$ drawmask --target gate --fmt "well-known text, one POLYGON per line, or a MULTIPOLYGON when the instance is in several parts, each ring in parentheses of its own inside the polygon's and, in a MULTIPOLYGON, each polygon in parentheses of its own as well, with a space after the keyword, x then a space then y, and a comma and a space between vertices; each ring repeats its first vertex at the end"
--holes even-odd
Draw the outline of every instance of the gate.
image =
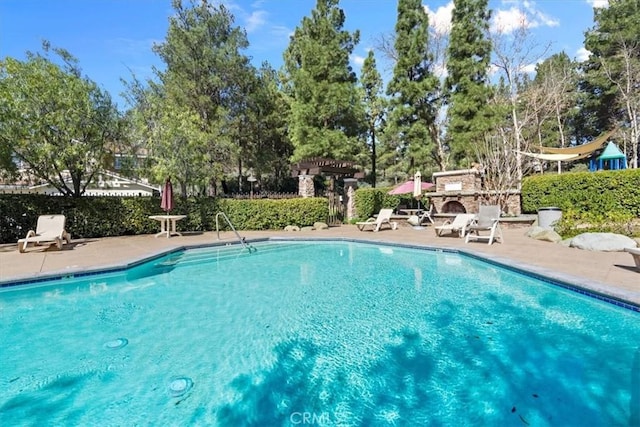
POLYGON ((326 196, 328 200, 328 204, 329 212, 327 222, 328 226, 337 226, 342 224, 346 215, 346 207, 343 201, 343 197, 336 191, 327 191, 326 196))

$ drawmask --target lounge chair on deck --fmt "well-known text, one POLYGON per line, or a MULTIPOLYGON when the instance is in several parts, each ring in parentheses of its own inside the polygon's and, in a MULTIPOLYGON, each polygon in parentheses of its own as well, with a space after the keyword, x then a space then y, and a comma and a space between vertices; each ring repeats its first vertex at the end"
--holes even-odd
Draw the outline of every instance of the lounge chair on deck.
POLYGON ((19 252, 23 253, 27 248, 29 243, 33 243, 35 245, 55 243, 58 249, 62 249, 63 243, 69 243, 71 239, 70 234, 65 229, 66 219, 64 215, 42 215, 38 217, 36 230, 29 230, 25 238, 18 240, 18 246, 19 252))
POLYGON ((460 237, 464 237, 467 228, 471 221, 475 218, 475 214, 459 214, 452 220, 446 220, 442 225, 433 227, 437 236, 441 236, 444 234, 450 234, 457 233, 460 237))
POLYGON ((625 248, 625 251, 631 254, 635 262, 637 270, 640 272, 640 247, 638 248, 625 248))
POLYGON ((467 243, 472 240, 487 240, 489 245, 493 243, 494 240, 499 240, 502 244, 503 238, 499 222, 501 211, 500 207, 497 205, 481 205, 478 214, 469 226, 467 232, 465 243, 467 243), (490 233, 487 235, 481 235, 482 230, 490 233))
POLYGON ((381 209, 378 214, 376 218, 369 218, 368 220, 361 222, 357 222, 356 225, 360 231, 364 231, 365 229, 370 228, 375 232, 379 231, 383 224, 388 224, 390 228, 394 228, 393 224, 390 220, 393 213, 393 209, 381 209))

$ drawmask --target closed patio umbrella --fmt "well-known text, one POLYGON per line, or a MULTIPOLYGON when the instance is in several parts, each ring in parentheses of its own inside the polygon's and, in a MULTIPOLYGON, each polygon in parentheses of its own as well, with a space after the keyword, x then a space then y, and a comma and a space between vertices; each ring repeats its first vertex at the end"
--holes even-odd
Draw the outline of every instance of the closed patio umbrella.
POLYGON ((414 198, 418 199, 419 200, 422 195, 421 178, 421 174, 418 170, 414 175, 414 185, 413 194, 414 198))
POLYGON ((161 209, 168 213, 172 210, 174 206, 173 193, 172 186, 170 178, 167 178, 162 190, 161 203, 161 209))

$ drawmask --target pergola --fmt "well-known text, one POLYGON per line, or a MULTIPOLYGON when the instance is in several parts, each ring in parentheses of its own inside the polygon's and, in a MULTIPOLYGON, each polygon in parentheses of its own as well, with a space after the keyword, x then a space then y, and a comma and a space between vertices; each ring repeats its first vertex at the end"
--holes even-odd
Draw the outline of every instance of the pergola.
POLYGON ((358 177, 363 174, 358 172, 354 165, 354 162, 317 157, 302 159, 301 161, 291 166, 292 177, 296 177, 302 175, 326 175, 334 177, 358 177))

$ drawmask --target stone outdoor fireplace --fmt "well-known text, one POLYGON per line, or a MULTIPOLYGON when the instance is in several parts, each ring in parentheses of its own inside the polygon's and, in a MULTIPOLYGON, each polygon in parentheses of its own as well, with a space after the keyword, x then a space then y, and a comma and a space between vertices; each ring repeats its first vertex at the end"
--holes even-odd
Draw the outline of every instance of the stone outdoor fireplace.
MULTIPOLYGON (((425 194, 434 206, 435 212, 441 214, 477 213, 479 208, 480 204, 487 204, 491 192, 485 190, 483 176, 481 170, 475 169, 469 169, 439 172, 433 173, 433 179, 435 186, 435 192, 425 194)), ((521 213, 519 192, 511 192, 508 196, 506 206, 503 206, 503 210, 509 214, 518 215, 521 213)))

